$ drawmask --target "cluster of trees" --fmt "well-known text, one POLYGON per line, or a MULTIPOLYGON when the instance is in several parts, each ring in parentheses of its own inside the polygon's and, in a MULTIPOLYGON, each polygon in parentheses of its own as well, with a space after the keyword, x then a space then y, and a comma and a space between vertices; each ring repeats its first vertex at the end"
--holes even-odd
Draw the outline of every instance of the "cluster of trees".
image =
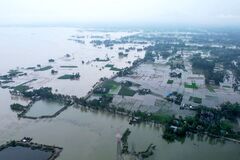
POLYGON ((129 153, 128 148, 128 137, 131 133, 131 132, 128 127, 123 134, 121 138, 122 146, 122 153, 129 153))
POLYGON ((123 69, 122 69, 117 73, 119 77, 123 77, 124 76, 133 74, 133 70, 132 72, 131 68, 127 67, 123 69))
POLYGON ((48 87, 44 87, 30 91, 25 91, 27 90, 21 91, 21 94, 25 97, 35 100, 40 98, 41 99, 53 100, 56 101, 61 102, 67 105, 71 104, 74 99, 74 97, 72 96, 67 95, 57 94, 52 93, 52 88, 48 87))
POLYGON ((2 75, 0 76, 0 80, 11 81, 12 79, 13 78, 17 76, 26 76, 27 74, 28 73, 24 73, 20 71, 16 70, 11 70, 7 73, 9 74, 2 75))
POLYGON ((53 75, 58 73, 58 71, 52 69, 51 72, 52 76, 53 75))
POLYGON ((235 103, 233 104, 229 102, 227 102, 220 105, 222 115, 228 119, 230 120, 234 120, 232 121, 236 120, 236 117, 240 117, 240 105, 239 103, 235 103))
POLYGON ((131 156, 141 157, 141 159, 145 159, 153 155, 154 154, 153 150, 154 151, 156 146, 152 144, 149 145, 146 150, 141 152, 137 152, 134 150, 130 151, 132 152, 130 153, 128 145, 128 138, 131 133, 131 132, 128 127, 123 134, 121 138, 122 146, 122 150, 120 151, 124 154, 129 154, 129 153, 133 155, 131 156))
POLYGON ((78 73, 74 74, 72 74, 70 79, 72 80, 79 79, 80 78, 80 74, 78 73))
POLYGON ((202 58, 200 54, 198 54, 194 55, 191 59, 193 69, 194 68, 206 70, 213 70, 215 66, 215 63, 211 60, 206 59, 202 58))
POLYGON ((233 61, 239 59, 240 54, 239 50, 235 49, 219 48, 213 48, 212 50, 211 48, 210 54, 214 57, 215 61, 222 63, 226 68, 229 68, 231 66, 232 62, 233 61))
POLYGON ((232 70, 235 75, 236 78, 239 79, 240 79, 240 67, 239 69, 240 63, 240 53, 238 49, 233 49, 222 48, 218 49, 214 49, 210 51, 211 55, 215 57, 215 61, 221 63, 227 69, 228 69, 232 70), (235 63, 237 64, 233 64, 233 61, 237 62, 235 63))
POLYGON ((196 111, 196 115, 184 118, 181 117, 177 118, 173 115, 173 116, 162 114, 151 114, 139 111, 133 113, 133 116, 140 118, 140 121, 151 121, 155 123, 159 123, 164 125, 165 127, 164 131, 163 138, 169 141, 180 140, 188 135, 188 133, 203 133, 203 134, 207 132, 209 136, 215 136, 232 138, 240 140, 240 132, 234 131, 232 123, 237 120, 236 118, 240 117, 240 104, 237 103, 233 104, 228 102, 221 105, 219 109, 208 108, 204 106, 199 106, 196 111))
POLYGON ((177 140, 186 136, 188 132, 199 133, 203 133, 207 132, 210 136, 213 135, 215 136, 232 138, 240 140, 240 132, 234 132, 232 124, 234 119, 235 121, 237 117, 240 117, 240 105, 236 103, 237 104, 232 104, 228 102, 221 105, 221 109, 215 109, 209 108, 202 106, 197 109, 197 113, 194 117, 178 118, 171 119, 165 126, 165 128, 163 138, 164 138, 170 141, 177 140))
POLYGON ((154 57, 156 57, 156 53, 155 55, 152 51, 146 51, 144 59, 144 61, 150 61, 154 62, 155 61, 154 57))
POLYGON ((131 114, 135 117, 137 117, 141 120, 139 121, 151 121, 155 123, 162 124, 167 124, 173 120, 174 119, 176 118, 173 116, 162 114, 152 114, 144 112, 138 111, 136 111, 131 114))
POLYGON ((127 41, 123 40, 92 40, 90 43, 94 44, 96 46, 104 45, 106 47, 113 47, 115 43, 116 44, 122 44, 129 43, 127 41))
POLYGON ((10 105, 10 106, 13 111, 20 112, 26 109, 26 106, 20 105, 22 104, 15 103, 13 104, 10 105))
POLYGON ((22 92, 23 96, 31 98, 34 97, 38 96, 44 99, 53 99, 54 96, 52 92, 52 88, 48 87, 44 87, 44 89, 42 86, 42 88, 31 91, 24 91, 22 92))
POLYGON ((194 67, 208 70, 207 74, 206 72, 206 77, 214 79, 217 84, 218 84, 219 80, 221 80, 224 75, 224 73, 222 72, 214 73, 212 72, 216 62, 221 64, 223 65, 225 69, 229 69, 230 70, 234 73, 236 81, 239 82, 240 80, 240 53, 238 49, 232 49, 224 47, 220 48, 206 47, 200 49, 205 49, 206 51, 210 51, 211 57, 211 61, 208 59, 203 59, 198 55, 192 58, 193 66, 194 67))
POLYGON ((92 107, 96 109, 101 109, 108 108, 110 104, 112 101, 113 97, 104 95, 103 95, 98 99, 89 100, 87 103, 87 105, 92 107))
POLYGON ((186 70, 185 67, 184 63, 178 63, 170 62, 169 65, 170 63, 170 68, 171 70, 178 69, 186 70))
POLYGON ((177 92, 174 92, 170 93, 170 94, 166 96, 166 100, 171 101, 169 102, 174 102, 176 104, 181 105, 183 97, 183 94, 177 92))
POLYGON ((218 57, 218 59, 217 60, 221 62, 224 66, 225 68, 230 69, 233 73, 235 77, 236 83, 239 83, 240 81, 240 54, 239 50, 231 49, 224 49, 220 52, 221 51, 216 52, 218 51, 211 52, 211 54, 218 57), (236 63, 233 63, 234 62, 236 63))
POLYGON ((210 59, 202 58, 200 54, 197 54, 193 56, 191 60, 192 64, 192 67, 198 69, 202 70, 205 77, 205 82, 206 84, 210 84, 211 80, 214 81, 215 85, 219 85, 221 81, 222 82, 223 82, 225 74, 225 72, 221 71, 214 72, 215 62, 214 60, 210 59))
MULTIPOLYGON (((183 43, 174 44, 172 43, 168 43, 168 39, 165 39, 167 42, 161 43, 157 43, 154 45, 147 47, 146 50, 148 52, 152 52, 156 53, 155 56, 157 57, 161 56, 165 59, 176 54, 178 50, 180 51, 184 49, 185 48, 185 44, 183 43)), ((171 39, 170 42, 172 41, 171 39)))
POLYGON ((234 74, 236 79, 236 83, 239 84, 240 80, 240 58, 239 61, 237 61, 236 65, 232 64, 231 65, 231 70, 232 70, 234 74))

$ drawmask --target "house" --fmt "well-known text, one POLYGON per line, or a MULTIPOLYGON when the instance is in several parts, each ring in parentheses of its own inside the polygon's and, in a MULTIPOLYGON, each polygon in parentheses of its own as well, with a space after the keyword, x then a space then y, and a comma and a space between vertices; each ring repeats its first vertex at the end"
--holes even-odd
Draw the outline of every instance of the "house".
POLYGON ((170 72, 169 75, 171 77, 181 78, 182 74, 183 73, 170 72))
POLYGON ((151 92, 151 90, 149 89, 139 89, 138 92, 140 95, 150 94, 151 92))
POLYGON ((137 51, 138 52, 144 51, 143 50, 142 48, 138 48, 137 51))
POLYGON ((122 53, 124 52, 119 52, 118 55, 122 57, 127 57, 129 55, 127 54, 122 53))
POLYGON ((50 64, 51 63, 55 61, 54 59, 49 59, 50 64))

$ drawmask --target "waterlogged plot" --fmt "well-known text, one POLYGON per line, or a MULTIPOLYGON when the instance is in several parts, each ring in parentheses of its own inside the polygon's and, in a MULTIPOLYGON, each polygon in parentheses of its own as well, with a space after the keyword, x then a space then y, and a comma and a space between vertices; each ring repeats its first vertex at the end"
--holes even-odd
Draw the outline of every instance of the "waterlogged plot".
POLYGON ((27 111, 27 113, 23 116, 32 117, 37 117, 48 116, 52 116, 65 107, 63 106, 65 105, 55 102, 41 100, 36 102, 35 102, 31 107, 29 111, 27 111))
POLYGON ((16 140, 10 141, 0 146, 0 159, 3 160, 55 160, 60 154, 63 148, 59 147, 46 145, 34 143, 32 142, 32 138, 28 137, 24 137, 21 141, 14 141, 16 140))
POLYGON ((49 160, 52 154, 50 151, 43 151, 34 149, 34 150, 28 147, 18 146, 14 147, 9 147, 0 151, 0 159, 3 160, 49 160))
POLYGON ((183 95, 182 104, 187 104, 198 105, 200 104, 211 107, 214 107, 228 101, 233 102, 240 102, 239 96, 238 92, 234 92, 232 88, 228 87, 231 85, 229 83, 233 81, 232 79, 228 80, 228 81, 221 84, 220 83, 221 87, 213 85, 205 85, 205 78, 203 74, 193 74, 192 68, 188 59, 185 59, 185 64, 187 71, 180 71, 176 68, 173 72, 167 64, 160 57, 159 60, 152 63, 144 63, 134 69, 133 70, 133 74, 122 77, 117 77, 115 80, 119 82, 124 81, 131 81, 140 84, 141 88, 145 88, 150 89, 152 93, 160 98, 164 98, 171 93, 176 91, 183 95), (181 72, 181 78, 177 77, 170 77, 174 75, 169 74, 171 73, 175 73, 181 72), (217 97, 215 98, 208 98, 211 97, 217 97), (194 97, 200 97, 198 98, 192 98, 194 97))

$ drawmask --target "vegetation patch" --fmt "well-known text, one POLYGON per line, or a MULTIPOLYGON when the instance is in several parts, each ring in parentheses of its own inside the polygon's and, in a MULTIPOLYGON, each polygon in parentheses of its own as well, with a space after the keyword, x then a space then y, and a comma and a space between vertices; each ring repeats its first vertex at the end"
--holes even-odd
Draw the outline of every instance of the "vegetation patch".
POLYGON ((173 92, 167 95, 166 98, 167 101, 174 102, 176 104, 181 105, 183 97, 183 94, 179 93, 175 91, 176 92, 173 92))
POLYGON ((106 62, 111 60, 108 58, 104 59, 96 58, 95 61, 100 62, 106 62))
POLYGON ((33 79, 31 80, 30 80, 21 84, 11 88, 15 90, 15 91, 24 92, 30 89, 30 87, 25 84, 38 80, 37 79, 33 79))
POLYGON ((70 65, 71 66, 60 66, 60 68, 78 68, 78 66, 74 66, 70 65))
POLYGON ((23 72, 16 70, 11 70, 7 73, 9 73, 9 76, 13 77, 18 75, 19 74, 23 73, 23 72))
POLYGON ((11 77, 7 75, 2 75, 1 77, 0 75, 0 80, 4 80, 7 81, 12 80, 12 77, 11 77))
POLYGON ((103 95, 98 99, 94 99, 87 102, 89 106, 94 107, 92 108, 98 109, 103 108, 101 109, 105 108, 108 108, 110 103, 112 102, 113 97, 108 95, 109 96, 105 95, 103 95))
POLYGON ((30 70, 35 70, 37 68, 35 67, 28 67, 25 69, 30 70))
POLYGON ((190 96, 189 101, 191 101, 195 103, 201 104, 202 102, 202 98, 190 96))
POLYGON ((38 69, 34 69, 34 71, 44 71, 54 68, 51 66, 45 66, 47 67, 43 67, 38 69))
POLYGON ((154 152, 152 151, 154 151, 156 146, 152 144, 150 144, 146 150, 141 152, 133 153, 132 154, 130 150, 129 152, 129 149, 128 138, 131 133, 132 132, 128 129, 126 129, 126 130, 123 134, 120 140, 121 140, 122 146, 122 148, 121 153, 124 154, 128 154, 132 156, 130 157, 136 157, 133 159, 138 159, 140 156, 140 159, 146 159, 154 154, 154 152))
POLYGON ((174 81, 173 80, 169 80, 168 79, 167 84, 173 84, 174 81))
POLYGON ((154 114, 150 117, 152 118, 150 119, 157 123, 166 124, 172 121, 173 117, 169 115, 165 114, 154 114))
POLYGON ((139 121, 153 121, 155 123, 163 124, 167 124, 171 122, 173 120, 174 120, 175 117, 167 114, 158 113, 150 114, 149 114, 145 112, 137 111, 133 113, 134 118, 135 117, 137 117, 141 120, 139 121))
POLYGON ((239 140, 240 136, 239 132, 234 131, 233 128, 233 123, 240 115, 240 105, 237 103, 233 104, 229 103, 225 103, 220 106, 220 109, 214 109, 208 108, 203 106, 197 109, 197 114, 193 117, 179 118, 174 118, 169 122, 165 125, 165 129, 164 131, 163 138, 169 141, 180 140, 186 136, 188 131, 189 132, 198 133, 199 136, 203 136, 207 132, 209 136, 222 138, 223 137, 231 138, 234 139, 239 140))
POLYGON ((109 70, 115 71, 121 71, 123 70, 115 67, 111 67, 112 68, 109 70))
POLYGON ((0 76, 0 80, 9 81, 13 80, 11 79, 17 76, 26 76, 27 74, 28 73, 24 73, 20 71, 16 70, 11 70, 7 72, 9 73, 8 74, 2 75, 0 76))
MULTIPOLYGON (((227 66, 231 66, 231 64, 228 64, 232 62, 237 54, 235 53, 232 54, 232 53, 224 49, 226 51, 222 51, 212 50, 211 53, 215 58, 214 60, 210 58, 202 58, 200 53, 193 56, 191 60, 193 69, 199 69, 203 71, 205 78, 205 82, 206 84, 210 84, 214 83, 214 84, 219 86, 221 81, 222 82, 223 82, 225 74, 226 74, 225 71, 214 71, 215 66, 216 68, 216 63, 220 63, 222 62, 226 68, 230 68, 227 66), (221 56, 225 55, 222 58, 221 56), (225 57, 226 55, 229 57, 225 57), (222 54, 223 52, 224 54, 222 54)), ((231 69, 235 70, 235 69, 231 67, 231 69)))
POLYGON ((175 116, 171 116, 163 114, 151 114, 144 112, 138 111, 133 113, 133 116, 138 118, 140 122, 143 121, 152 121, 156 123, 164 124, 164 131, 163 138, 170 142, 177 140, 182 141, 187 135, 187 133, 198 133, 199 136, 203 136, 207 132, 209 136, 216 137, 220 137, 218 138, 225 137, 240 140, 240 133, 233 130, 233 125, 240 116, 240 104, 236 103, 233 104, 229 102, 220 105, 220 109, 214 109, 203 106, 197 108, 195 116, 191 117, 181 118, 183 117, 176 118, 175 116))
POLYGON ((27 107, 28 106, 24 106, 20 104, 16 103, 12 104, 10 106, 13 111, 20 112, 24 111, 27 107))
POLYGON ((107 64, 106 63, 105 67, 111 68, 115 66, 112 64, 107 64))
POLYGON ((109 70, 116 71, 122 71, 122 69, 120 69, 116 67, 115 68, 113 64, 107 64, 104 66, 111 69, 109 70))
POLYGON ((102 87, 106 88, 110 90, 110 89, 113 90, 117 89, 120 85, 120 84, 113 80, 109 80, 105 81, 102 85, 102 87))
POLYGON ((15 81, 9 80, 4 80, 6 81, 1 81, 0 83, 2 84, 6 84, 14 82, 15 81))
POLYGON ((30 89, 30 87, 25 85, 18 85, 18 86, 11 88, 14 89, 16 91, 22 92, 26 91, 30 89))
POLYGON ((134 96, 136 92, 136 91, 133 90, 128 87, 124 86, 122 86, 118 94, 118 95, 127 96, 134 96))
POLYGON ((57 79, 64 79, 62 80, 66 79, 75 80, 80 78, 80 77, 79 73, 75 73, 77 74, 66 74, 62 76, 61 76, 57 79))
POLYGON ((196 83, 194 82, 193 82, 190 84, 186 82, 185 81, 184 86, 185 88, 198 89, 198 87, 196 83))
POLYGON ((120 84, 115 81, 111 80, 105 80, 102 84, 102 85, 94 89, 93 93, 96 94, 104 95, 108 95, 110 90, 112 92, 113 92, 117 90, 118 88, 119 90, 120 84))

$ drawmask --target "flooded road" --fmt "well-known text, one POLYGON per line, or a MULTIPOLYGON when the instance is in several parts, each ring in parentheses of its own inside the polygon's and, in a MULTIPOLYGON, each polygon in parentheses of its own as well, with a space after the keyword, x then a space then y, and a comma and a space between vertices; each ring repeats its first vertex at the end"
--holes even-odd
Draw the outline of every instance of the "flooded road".
MULTIPOLYGON (((148 124, 132 126, 128 124, 128 119, 125 117, 118 116, 107 113, 86 110, 80 107, 70 107, 58 116, 56 118, 35 120, 25 119, 18 119, 16 114, 10 108, 10 104, 15 102, 26 103, 24 100, 17 100, 11 97, 7 89, 0 89, 0 144, 4 144, 8 140, 19 140, 25 137, 32 137, 34 142, 42 144, 54 145, 63 147, 63 151, 57 160, 112 160, 116 159, 117 146, 115 136, 118 129, 122 134, 128 127, 132 132, 129 138, 130 150, 133 146, 136 151, 142 151, 151 143, 157 146, 154 156, 150 157, 149 160, 179 160, 192 159, 196 160, 211 159, 224 160, 228 159, 235 160, 239 160, 240 154, 239 149, 240 145, 231 142, 221 143, 215 143, 209 139, 199 140, 196 135, 194 139, 186 138, 183 143, 177 142, 168 144, 168 142, 162 139, 162 129, 148 124)), ((76 52, 80 53, 87 52, 87 48, 84 50, 76 44, 67 40, 71 35, 76 33, 76 29, 62 28, 46 28, 36 29, 30 32, 28 28, 18 29, 0 29, 0 42, 1 55, 0 64, 0 73, 2 74, 12 68, 19 66, 34 66, 39 63, 46 63, 49 58, 55 58, 60 57, 69 52, 76 52), (29 34, 24 34, 24 29, 29 34)), ((88 72, 84 74, 95 77, 95 72, 88 72)), ((81 87, 88 83, 89 77, 84 79, 85 82, 81 87)), ((51 104, 44 103, 45 107, 51 106, 51 104)), ((59 86, 63 85, 68 81, 63 81, 59 86)), ((98 54, 99 52, 94 51, 94 54, 98 54)), ((102 71, 97 73, 101 75, 102 71)), ((76 81, 72 83, 77 83, 80 81, 76 81)), ((110 75, 113 73, 106 72, 110 75)), ((53 81, 53 85, 57 85, 53 81)), ((72 89, 76 92, 79 91, 72 89)))

